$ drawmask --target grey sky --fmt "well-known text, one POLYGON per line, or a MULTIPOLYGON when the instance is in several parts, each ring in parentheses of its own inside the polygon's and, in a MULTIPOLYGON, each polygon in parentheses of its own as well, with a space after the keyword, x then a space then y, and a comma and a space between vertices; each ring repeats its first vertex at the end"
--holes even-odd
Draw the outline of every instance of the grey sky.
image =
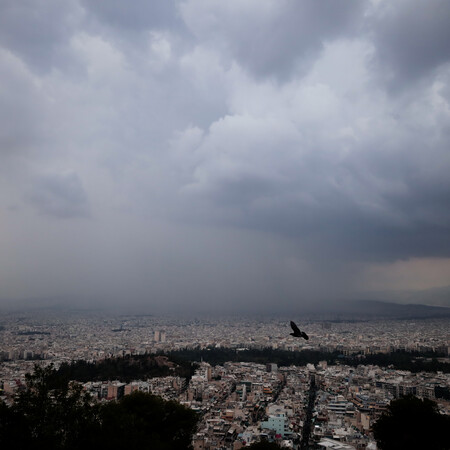
POLYGON ((445 0, 354 1, 232 0, 135 1, 131 4, 117 0, 102 2, 91 0, 3 0, 0 4, 0 299, 49 298, 59 302, 146 305, 157 311, 207 308, 211 310, 301 309, 301 302, 348 298, 376 298, 448 304, 448 297, 436 296, 450 284, 450 3, 445 0))

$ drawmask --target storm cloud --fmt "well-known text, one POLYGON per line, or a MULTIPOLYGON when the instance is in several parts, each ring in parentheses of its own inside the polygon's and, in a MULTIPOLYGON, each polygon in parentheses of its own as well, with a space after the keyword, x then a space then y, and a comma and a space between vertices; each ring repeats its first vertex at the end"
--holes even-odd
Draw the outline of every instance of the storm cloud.
POLYGON ((302 301, 382 297, 400 299, 399 290, 410 292, 445 288, 450 278, 450 33, 450 8, 445 0, 316 2, 312 0, 205 1, 199 0, 135 2, 131 6, 119 1, 3 1, 0 5, 0 259, 1 299, 53 298, 60 302, 145 305, 156 310, 261 310, 301 308, 302 301), (430 260, 436 275, 430 278, 430 260), (411 268, 415 277, 404 276, 411 268))

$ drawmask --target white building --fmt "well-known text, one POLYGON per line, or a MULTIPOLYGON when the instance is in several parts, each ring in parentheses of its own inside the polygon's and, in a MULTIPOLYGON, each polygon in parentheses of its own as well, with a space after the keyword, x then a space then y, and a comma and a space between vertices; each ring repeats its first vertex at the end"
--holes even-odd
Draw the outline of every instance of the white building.
POLYGON ((278 414, 269 416, 268 421, 261 422, 260 427, 262 429, 267 429, 275 431, 276 434, 280 435, 284 438, 292 434, 290 430, 286 415, 284 414, 278 414))

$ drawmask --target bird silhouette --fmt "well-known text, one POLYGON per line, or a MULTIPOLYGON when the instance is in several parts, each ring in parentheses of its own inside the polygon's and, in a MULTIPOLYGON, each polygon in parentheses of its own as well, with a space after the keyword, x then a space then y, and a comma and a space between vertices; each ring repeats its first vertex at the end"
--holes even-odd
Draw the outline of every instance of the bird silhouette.
POLYGON ((294 332, 289 334, 295 337, 301 337, 307 340, 309 339, 308 335, 304 332, 300 331, 300 330, 296 324, 292 321, 291 320, 290 324, 293 331, 294 332))

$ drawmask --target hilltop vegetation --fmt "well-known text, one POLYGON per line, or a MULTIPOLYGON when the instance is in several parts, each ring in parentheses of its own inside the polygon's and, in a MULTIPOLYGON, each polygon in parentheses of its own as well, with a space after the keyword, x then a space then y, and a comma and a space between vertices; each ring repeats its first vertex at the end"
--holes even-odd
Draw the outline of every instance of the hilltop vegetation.
POLYGON ((138 379, 145 379, 173 375, 190 379, 197 366, 194 362, 205 361, 214 366, 221 365, 229 361, 234 362, 275 363, 279 366, 304 366, 309 363, 317 364, 321 361, 325 361, 329 364, 345 364, 355 367, 360 364, 375 365, 382 367, 390 366, 399 370, 408 370, 415 373, 420 371, 433 372, 441 371, 445 373, 450 373, 450 364, 439 362, 436 358, 439 354, 398 351, 385 354, 357 355, 342 355, 339 351, 325 352, 315 350, 291 351, 268 348, 262 349, 249 349, 239 350, 228 348, 210 348, 198 349, 186 349, 155 355, 132 355, 115 358, 110 358, 91 363, 81 360, 70 363, 63 363, 58 371, 58 375, 69 380, 74 380, 82 382, 104 380, 120 380, 126 382, 138 379))
POLYGON ((380 417, 373 427, 374 435, 380 450, 417 449, 449 450, 450 446, 450 439, 447 432, 450 428, 450 417, 439 413, 436 403, 427 399, 422 400, 416 397, 409 395, 393 401, 390 404, 387 412, 380 417))
POLYGON ((162 355, 132 355, 128 356, 115 358, 109 358, 92 363, 81 360, 70 363, 63 363, 58 370, 58 375, 67 379, 81 382, 103 380, 117 380, 128 382, 138 379, 146 379, 156 377, 161 377, 170 375, 183 377, 189 379, 194 373, 196 366, 188 361, 162 355))
POLYGON ((44 448, 48 450, 83 450, 107 448, 113 450, 126 448, 137 449, 168 450, 185 450, 191 448, 191 439, 199 417, 193 411, 175 402, 169 402, 153 395, 137 392, 125 397, 120 401, 103 404, 95 403, 87 393, 83 392, 81 385, 67 382, 66 378, 59 376, 57 371, 51 366, 44 368, 36 366, 33 374, 27 374, 25 389, 18 394, 12 407, 0 402, 0 448, 36 450, 44 448))
POLYGON ((288 366, 292 365, 303 366, 309 363, 317 364, 321 361, 325 361, 329 364, 346 364, 354 367, 360 364, 375 365, 382 367, 392 366, 396 369, 417 372, 423 371, 432 372, 441 371, 445 373, 450 372, 450 364, 439 362, 436 358, 444 355, 437 353, 406 352, 401 350, 384 354, 379 353, 364 355, 344 355, 338 351, 328 352, 313 350, 293 351, 268 348, 260 349, 247 349, 239 350, 227 348, 207 348, 205 349, 185 349, 168 353, 169 358, 173 358, 179 361, 205 361, 212 365, 223 364, 228 361, 239 362, 251 362, 263 364, 269 363, 275 363, 279 366, 288 366))

